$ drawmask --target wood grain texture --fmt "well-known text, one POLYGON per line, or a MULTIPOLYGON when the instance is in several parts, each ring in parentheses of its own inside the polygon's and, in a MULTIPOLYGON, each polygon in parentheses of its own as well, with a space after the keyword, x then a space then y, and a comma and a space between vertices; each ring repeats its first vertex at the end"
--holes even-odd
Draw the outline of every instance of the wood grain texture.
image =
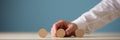
POLYGON ((78 37, 83 37, 84 35, 84 31, 81 29, 77 29, 75 32, 75 36, 78 37))
POLYGON ((57 37, 64 37, 65 36, 65 32, 64 29, 58 29, 57 34, 56 32, 57 37))
POLYGON ((39 33, 38 33, 41 38, 45 38, 47 36, 48 32, 47 33, 46 29, 43 28, 39 30, 39 33))

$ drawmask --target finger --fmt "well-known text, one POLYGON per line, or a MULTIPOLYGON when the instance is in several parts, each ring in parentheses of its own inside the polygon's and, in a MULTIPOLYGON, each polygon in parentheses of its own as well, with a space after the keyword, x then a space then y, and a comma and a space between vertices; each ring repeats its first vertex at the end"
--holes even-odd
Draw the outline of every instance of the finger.
POLYGON ((61 27, 64 22, 65 21, 61 20, 53 24, 53 27, 51 29, 51 33, 53 37, 56 37, 56 34, 57 30, 61 27))
POLYGON ((52 37, 56 37, 56 32, 54 28, 51 28, 51 33, 52 37))
POLYGON ((56 23, 56 24, 59 30, 61 28, 65 30, 67 26, 66 25, 66 21, 62 20, 61 20, 57 22, 56 23))
POLYGON ((64 20, 60 20, 59 23, 60 23, 59 27, 65 30, 69 27, 67 25, 71 22, 68 22, 64 20))
POLYGON ((75 33, 73 32, 77 29, 76 26, 72 23, 70 24, 69 24, 67 29, 66 30, 66 35, 68 36, 70 36, 75 33))
POLYGON ((52 25, 54 26, 51 28, 51 33, 53 37, 56 37, 56 32, 58 28, 58 25, 56 23, 52 25))

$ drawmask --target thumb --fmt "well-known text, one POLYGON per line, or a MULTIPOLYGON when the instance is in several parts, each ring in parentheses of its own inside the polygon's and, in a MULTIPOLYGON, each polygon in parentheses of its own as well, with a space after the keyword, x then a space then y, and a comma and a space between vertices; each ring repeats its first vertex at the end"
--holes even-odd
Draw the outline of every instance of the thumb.
POLYGON ((68 28, 64 31, 66 31, 66 35, 69 36, 70 36, 75 33, 74 32, 77 28, 77 26, 75 24, 71 23, 69 25, 68 23, 68 28))

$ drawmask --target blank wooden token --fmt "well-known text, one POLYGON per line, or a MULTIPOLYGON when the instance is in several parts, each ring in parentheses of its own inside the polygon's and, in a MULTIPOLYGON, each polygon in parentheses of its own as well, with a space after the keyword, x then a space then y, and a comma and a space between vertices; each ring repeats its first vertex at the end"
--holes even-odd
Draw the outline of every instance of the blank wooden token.
POLYGON ((43 27, 41 30, 40 28, 39 35, 42 39, 43 38, 47 36, 47 32, 43 27))
POLYGON ((77 29, 75 32, 75 36, 78 37, 83 37, 84 33, 85 32, 81 29, 77 29))
POLYGON ((64 29, 58 29, 56 35, 58 37, 64 37, 65 36, 65 32, 64 29))

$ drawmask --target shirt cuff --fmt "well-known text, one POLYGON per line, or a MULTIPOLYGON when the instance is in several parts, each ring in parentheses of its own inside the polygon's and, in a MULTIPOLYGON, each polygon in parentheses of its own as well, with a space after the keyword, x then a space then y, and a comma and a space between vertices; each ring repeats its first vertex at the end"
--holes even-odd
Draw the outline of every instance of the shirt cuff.
POLYGON ((89 30, 89 26, 85 21, 77 19, 77 20, 71 22, 74 23, 78 26, 79 30, 80 29, 84 30, 85 34, 90 34, 92 32, 89 30))

